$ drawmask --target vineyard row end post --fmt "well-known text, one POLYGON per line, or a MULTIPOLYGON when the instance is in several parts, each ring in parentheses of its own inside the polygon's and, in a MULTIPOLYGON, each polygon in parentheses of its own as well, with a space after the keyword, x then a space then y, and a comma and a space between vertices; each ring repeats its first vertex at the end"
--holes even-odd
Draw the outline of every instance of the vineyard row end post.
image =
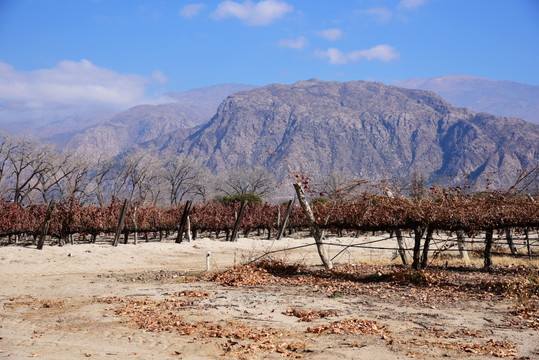
POLYGON ((55 205, 54 200, 50 200, 46 213, 45 218, 43 223, 41 235, 37 245, 37 250, 42 250, 45 242, 46 236, 48 232, 50 225, 52 213, 55 205))
POLYGON ((182 238, 184 230, 186 227, 187 221, 189 214, 191 208, 192 202, 191 200, 188 200, 185 205, 181 220, 178 231, 178 234, 175 242, 177 243, 181 243, 183 239, 182 238))
POLYGON ((129 203, 128 199, 125 199, 124 202, 119 220, 118 225, 113 243, 113 246, 117 246, 118 244, 121 233, 123 231, 125 223, 125 219, 129 203))
POLYGON ((280 240, 286 228, 287 222, 289 218, 293 205, 294 200, 289 200, 287 204, 287 209, 285 215, 283 219, 277 235, 276 240, 280 240))
POLYGON ((232 234, 230 238, 230 241, 237 241, 239 226, 241 219, 243 215, 246 204, 246 200, 242 200, 240 208, 236 218, 232 234))
POLYGON ((294 187, 296 191, 299 201, 305 213, 310 224, 311 234, 314 237, 319 255, 324 266, 326 270, 332 270, 333 266, 332 262, 328 255, 327 250, 323 242, 323 233, 317 224, 313 213, 306 199, 304 191, 302 185, 299 183, 294 183, 294 187))

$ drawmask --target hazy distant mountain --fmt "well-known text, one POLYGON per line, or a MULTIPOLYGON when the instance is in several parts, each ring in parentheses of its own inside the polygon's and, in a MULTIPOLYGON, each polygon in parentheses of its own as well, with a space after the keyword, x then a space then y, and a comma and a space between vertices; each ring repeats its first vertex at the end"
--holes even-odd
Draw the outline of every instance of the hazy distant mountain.
POLYGON ((432 92, 408 89, 365 81, 339 83, 311 80, 288 85, 275 84, 229 96, 219 107, 217 114, 197 132, 174 142, 169 137, 160 150, 170 151, 170 143, 174 143, 174 151, 190 154, 218 172, 239 168, 267 167, 282 178, 291 168, 300 169, 315 176, 334 170, 343 170, 371 180, 394 176, 408 178, 415 171, 424 173, 431 181, 452 179, 453 182, 461 182, 465 172, 483 184, 489 177, 497 187, 513 182, 519 169, 539 165, 539 126, 517 119, 504 118, 455 107, 432 92), (281 156, 269 156, 270 151, 281 156))
POLYGON ((137 144, 161 137, 178 130, 183 130, 195 127, 208 121, 214 115, 217 108, 225 97, 236 92, 255 88, 255 86, 238 84, 225 84, 192 90, 182 93, 171 93, 167 95, 177 102, 158 105, 140 105, 129 109, 85 130, 72 135, 66 145, 68 148, 89 153, 98 152, 103 152, 110 156, 114 156, 127 149, 137 144))
POLYGON ((51 110, 33 109, 22 108, 18 109, 8 108, 2 108, 0 103, 0 129, 17 136, 24 134, 31 135, 44 140, 49 140, 53 142, 61 142, 66 138, 66 134, 76 132, 93 125, 113 116, 117 112, 110 109, 88 109, 75 111, 74 109, 55 109, 51 110))
POLYGON ((435 92, 456 106, 469 108, 478 112, 487 112, 500 116, 517 117, 539 125, 539 86, 531 85, 509 81, 494 80, 460 75, 444 76, 429 79, 408 79, 394 83, 394 85, 408 88, 430 90, 435 92))
POLYGON ((176 100, 176 102, 183 104, 195 104, 213 109, 213 113, 210 116, 214 114, 221 102, 228 96, 238 92, 252 90, 258 86, 233 83, 228 84, 222 84, 194 89, 184 92, 174 92, 166 94, 170 97, 176 100))

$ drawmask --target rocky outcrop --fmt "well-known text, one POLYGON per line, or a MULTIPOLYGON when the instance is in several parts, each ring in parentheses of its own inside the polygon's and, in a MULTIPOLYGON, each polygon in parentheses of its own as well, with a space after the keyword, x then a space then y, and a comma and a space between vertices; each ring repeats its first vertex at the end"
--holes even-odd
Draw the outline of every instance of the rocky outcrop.
POLYGON ((72 135, 66 146, 69 149, 89 153, 101 152, 109 156, 115 156, 129 148, 135 145, 165 136, 176 131, 183 133, 186 129, 193 128, 208 121, 214 115, 217 108, 226 96, 242 90, 255 88, 254 86, 237 84, 225 84, 210 87, 191 90, 183 93, 172 93, 167 95, 176 102, 158 105, 141 105, 133 107, 105 121, 72 135))
MULTIPOLYGON (((490 180, 494 186, 505 186, 515 179, 519 169, 539 165, 539 126, 518 119, 504 118, 454 107, 433 92, 408 89, 371 82, 327 82, 311 80, 288 85, 275 84, 230 96, 220 105, 216 115, 198 131, 176 143, 174 151, 188 154, 205 163, 217 172, 240 168, 267 167, 281 179, 292 170, 302 170, 315 176, 334 170, 342 170, 373 181, 391 177, 409 179, 414 172, 423 173, 431 182, 462 183, 465 173, 480 184, 490 180)), ((171 150, 169 146, 163 145, 160 151, 171 150)))

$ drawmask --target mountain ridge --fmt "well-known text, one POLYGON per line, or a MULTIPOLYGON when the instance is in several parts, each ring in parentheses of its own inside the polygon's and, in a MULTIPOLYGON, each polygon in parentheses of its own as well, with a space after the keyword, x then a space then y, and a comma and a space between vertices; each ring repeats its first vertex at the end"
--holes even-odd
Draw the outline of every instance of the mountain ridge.
POLYGON ((317 176, 335 170, 352 172, 358 177, 380 180, 389 176, 409 178, 413 171, 427 173, 430 181, 439 181, 451 175, 453 183, 463 181, 464 173, 470 174, 475 180, 486 182, 488 172, 498 172, 488 180, 497 186, 509 183, 518 168, 538 165, 539 151, 534 144, 539 144, 539 126, 518 119, 504 118, 455 107, 433 92, 390 86, 381 83, 362 81, 341 83, 310 80, 288 85, 274 84, 229 96, 219 107, 216 115, 198 131, 186 137, 176 151, 199 159, 217 173, 229 171, 235 168, 254 168, 260 166, 274 169, 281 180, 289 170, 284 162, 267 154, 276 153, 287 159, 292 166, 317 176), (495 127, 501 133, 497 134, 488 128, 495 127))
POLYGON ((171 93, 167 95, 176 102, 154 105, 138 105, 130 108, 106 120, 75 133, 65 145, 68 149, 81 152, 104 153, 110 156, 115 156, 135 145, 153 140, 179 130, 183 130, 199 126, 209 120, 214 113, 223 98, 235 92, 255 88, 251 85, 235 84, 223 84, 204 88, 195 89, 182 93, 171 93))
POLYGON ((510 81, 489 79, 465 75, 446 75, 433 78, 424 78, 408 79, 395 82, 394 85, 402 87, 434 91, 441 96, 456 106, 469 108, 475 111, 491 113, 500 116, 520 118, 539 125, 539 86, 510 81))

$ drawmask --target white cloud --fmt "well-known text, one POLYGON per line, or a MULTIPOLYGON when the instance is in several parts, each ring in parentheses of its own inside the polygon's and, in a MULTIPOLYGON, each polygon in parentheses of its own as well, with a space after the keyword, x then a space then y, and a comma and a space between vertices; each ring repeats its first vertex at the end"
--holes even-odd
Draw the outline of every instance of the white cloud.
POLYGON ((370 49, 360 50, 353 53, 353 57, 357 57, 358 60, 364 58, 369 61, 374 60, 380 60, 386 62, 399 59, 400 55, 395 49, 395 48, 385 44, 382 45, 378 45, 370 49))
POLYGON ((330 28, 332 29, 327 29, 319 32, 320 36, 321 36, 327 39, 327 40, 334 41, 340 38, 343 34, 343 33, 340 29, 336 28, 330 28))
POLYGON ((160 71, 156 71, 152 74, 151 78, 133 74, 120 74, 111 70, 99 67, 86 60, 76 61, 61 61, 54 68, 29 71, 19 71, 10 65, 0 62, 0 100, 18 104, 26 108, 30 107, 34 108, 56 106, 103 107, 118 108, 124 108, 138 104, 154 102, 146 97, 147 87, 154 83, 162 84, 167 81, 165 74, 160 71))
POLYGON ((330 64, 338 65, 339 64, 346 64, 350 62, 353 62, 364 59, 369 61, 374 60, 380 60, 386 62, 398 59, 400 55, 394 48, 385 44, 383 45, 378 45, 370 49, 358 50, 348 53, 344 53, 335 48, 330 48, 326 51, 317 50, 315 53, 316 56, 323 59, 328 59, 330 64))
POLYGON ((165 84, 168 82, 168 78, 163 71, 159 70, 154 70, 156 71, 152 72, 151 77, 156 83, 161 84, 165 84))
POLYGON ((388 23, 391 19, 393 15, 392 11, 385 7, 377 7, 365 10, 362 10, 359 12, 367 14, 373 17, 380 23, 384 24, 388 23))
POLYGON ((303 49, 307 46, 308 42, 306 38, 302 36, 295 39, 282 39, 278 42, 278 46, 281 47, 289 48, 294 49, 299 49, 297 50, 303 49))
POLYGON ((192 18, 198 15, 206 6, 205 4, 201 3, 198 3, 194 4, 189 4, 184 6, 180 11, 180 16, 184 17, 185 18, 192 18))
POLYGON ((419 7, 424 5, 426 2, 426 0, 401 0, 398 6, 400 8, 411 10, 419 7))
POLYGON ((276 0, 265 0, 255 3, 251 0, 247 0, 242 3, 234 2, 236 1, 227 0, 220 3, 215 11, 210 16, 215 19, 232 18, 237 18, 249 25, 267 25, 282 17, 287 13, 292 11, 293 7, 285 2, 276 0))
POLYGON ((328 59, 330 64, 344 64, 348 62, 349 61, 346 54, 343 53, 339 50, 335 48, 330 48, 326 51, 322 51, 318 50, 315 53, 316 56, 323 59, 327 58, 328 59))

